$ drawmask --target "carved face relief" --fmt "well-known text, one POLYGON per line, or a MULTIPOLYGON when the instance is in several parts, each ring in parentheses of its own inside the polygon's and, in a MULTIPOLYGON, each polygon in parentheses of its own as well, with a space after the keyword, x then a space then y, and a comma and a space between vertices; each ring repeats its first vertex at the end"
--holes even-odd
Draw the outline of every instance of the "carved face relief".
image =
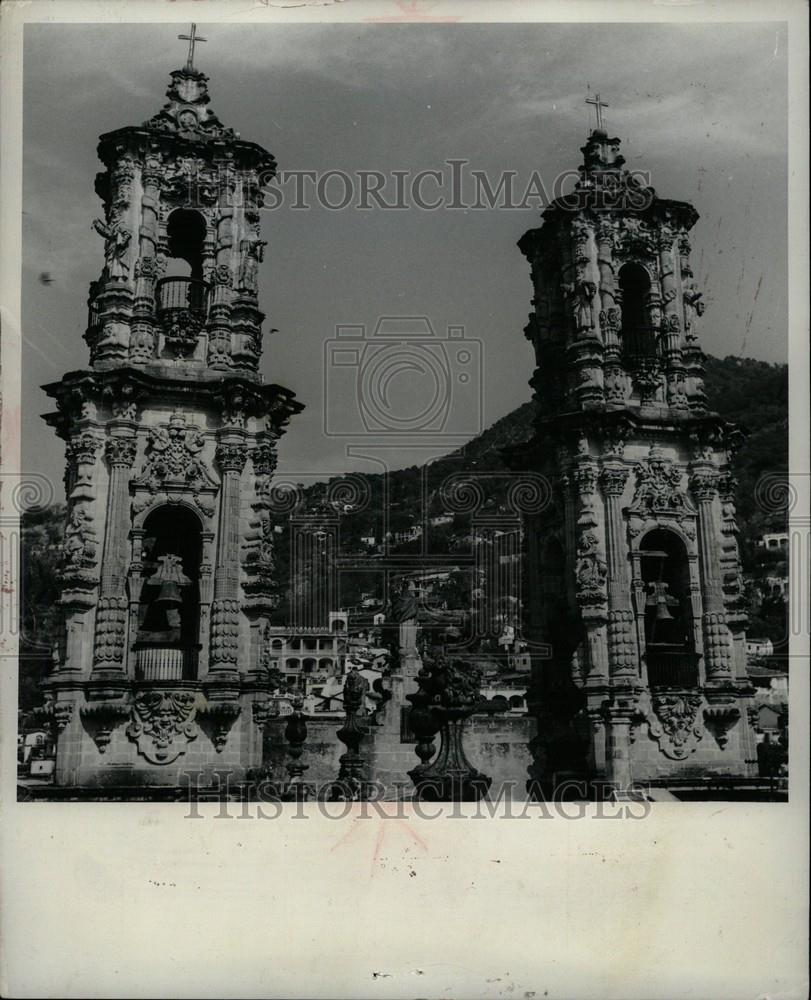
POLYGON ((148 760, 157 764, 169 764, 185 751, 188 743, 197 737, 199 730, 195 720, 197 705, 197 696, 194 692, 157 690, 138 693, 134 699, 132 720, 127 729, 127 737, 137 744, 138 752, 148 760))

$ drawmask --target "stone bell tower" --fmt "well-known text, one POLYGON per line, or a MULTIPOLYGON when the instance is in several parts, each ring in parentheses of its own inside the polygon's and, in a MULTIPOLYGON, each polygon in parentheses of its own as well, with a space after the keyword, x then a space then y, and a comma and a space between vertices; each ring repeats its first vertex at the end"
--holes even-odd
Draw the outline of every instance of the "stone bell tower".
POLYGON ((690 231, 699 217, 691 204, 663 199, 625 169, 618 141, 599 127, 588 136, 576 189, 544 210, 541 227, 527 232, 517 244, 531 265, 534 308, 524 332, 534 347, 537 367, 531 383, 539 407, 534 440, 508 455, 513 468, 543 472, 552 486, 553 502, 527 522, 528 637, 536 643, 530 701, 538 718, 534 778, 544 786, 566 777, 594 777, 626 788, 631 781, 671 783, 678 778, 755 775, 755 741, 746 710, 753 692, 746 674, 743 601, 731 462, 738 433, 708 408, 703 386, 703 357, 698 340, 698 322, 704 310, 690 263, 690 231))
POLYGON ((260 762, 262 710, 267 695, 265 631, 275 604, 271 513, 267 499, 278 441, 290 416, 303 408, 288 389, 265 383, 259 372, 263 315, 259 308, 257 278, 264 247, 259 225, 264 187, 276 173, 274 157, 221 123, 209 107, 208 78, 193 66, 194 28, 188 64, 172 73, 165 107, 142 125, 125 127, 102 136, 97 150, 105 169, 95 178, 104 213, 93 225, 104 240, 104 268, 90 288, 88 327, 89 366, 45 388, 58 409, 46 418, 66 444, 67 521, 61 603, 65 631, 47 687, 48 707, 58 731, 56 781, 62 784, 181 784, 180 772, 231 769, 237 776, 260 762))

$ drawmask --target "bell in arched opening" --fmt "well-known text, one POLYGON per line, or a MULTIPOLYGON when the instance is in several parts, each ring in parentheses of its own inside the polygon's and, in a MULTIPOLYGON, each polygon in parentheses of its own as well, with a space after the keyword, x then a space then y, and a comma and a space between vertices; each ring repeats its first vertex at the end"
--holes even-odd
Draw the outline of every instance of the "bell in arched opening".
POLYGON ((644 627, 645 631, 646 659, 649 683, 652 687, 671 686, 693 686, 698 682, 696 658, 694 647, 688 560, 684 545, 675 533, 660 528, 650 531, 644 538, 640 549, 642 557, 642 579, 646 590, 644 627))

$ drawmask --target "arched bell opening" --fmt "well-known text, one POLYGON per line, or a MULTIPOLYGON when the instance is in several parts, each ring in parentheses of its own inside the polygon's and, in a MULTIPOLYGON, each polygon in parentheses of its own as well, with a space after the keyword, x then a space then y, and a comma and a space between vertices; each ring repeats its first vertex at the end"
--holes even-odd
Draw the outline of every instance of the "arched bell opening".
POLYGON ((144 524, 142 585, 138 613, 138 629, 135 646, 137 675, 139 680, 196 680, 200 646, 199 638, 200 616, 200 568, 202 556, 202 527, 198 518, 184 507, 163 506, 150 513, 144 524))
POLYGON ((649 687, 694 687, 699 683, 697 656, 694 648, 692 611, 688 554, 684 544, 677 534, 664 528, 657 528, 647 533, 640 544, 641 572, 645 593, 644 624, 648 681, 649 687))
POLYGON ((619 283, 621 291, 621 335, 623 359, 627 368, 634 369, 658 356, 658 332, 651 323, 650 305, 651 285, 650 277, 646 269, 638 263, 630 262, 622 266, 619 272, 619 283))
POLYGON ((190 209, 176 209, 169 217, 167 223, 168 255, 166 275, 156 284, 156 306, 159 323, 172 338, 172 348, 182 348, 185 354, 195 346, 197 336, 205 322, 208 310, 209 286, 203 279, 203 251, 206 234, 206 222, 200 212, 190 209))

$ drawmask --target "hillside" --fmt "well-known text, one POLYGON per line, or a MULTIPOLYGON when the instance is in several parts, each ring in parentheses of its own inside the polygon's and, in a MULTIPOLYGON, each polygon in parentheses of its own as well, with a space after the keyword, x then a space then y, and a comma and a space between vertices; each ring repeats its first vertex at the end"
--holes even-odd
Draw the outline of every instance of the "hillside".
MULTIPOLYGON (((745 572, 750 576, 785 575, 785 562, 755 546, 756 538, 765 531, 785 530, 786 512, 779 506, 766 511, 757 503, 756 484, 765 473, 788 473, 788 404, 787 367, 748 359, 706 358, 706 385, 710 406, 748 434, 736 458, 738 518, 745 572)), ((452 473, 507 473, 500 450, 531 437, 534 404, 526 401, 460 449, 424 469, 414 466, 389 473, 389 531, 400 536, 392 551, 403 554, 420 552, 425 539, 407 537, 413 526, 447 508, 438 489, 452 473)), ((54 641, 56 573, 64 507, 56 507, 27 513, 23 520, 23 624, 27 650, 41 668, 45 649, 54 641)), ((382 514, 383 476, 365 476, 370 500, 361 511, 347 511, 341 518, 342 553, 374 554, 375 548, 362 540, 372 536, 379 541, 384 530, 382 514)), ((451 522, 428 527, 428 551, 441 555, 469 550, 469 523, 467 515, 457 513, 451 522)), ((360 571, 341 575, 341 604, 354 605, 364 593, 380 593, 381 573, 360 571)), ((289 535, 286 524, 274 548, 281 592, 290 598, 289 535)), ((494 507, 504 500, 509 478, 493 474, 488 491, 494 507)), ((321 482, 304 491, 304 506, 314 506, 325 498, 331 484, 321 482)), ((468 597, 458 582, 450 599, 464 603, 468 597)), ((278 612, 279 621, 289 620, 288 600, 283 600, 278 612)), ((769 634, 771 626, 755 618, 760 632, 769 634)))

